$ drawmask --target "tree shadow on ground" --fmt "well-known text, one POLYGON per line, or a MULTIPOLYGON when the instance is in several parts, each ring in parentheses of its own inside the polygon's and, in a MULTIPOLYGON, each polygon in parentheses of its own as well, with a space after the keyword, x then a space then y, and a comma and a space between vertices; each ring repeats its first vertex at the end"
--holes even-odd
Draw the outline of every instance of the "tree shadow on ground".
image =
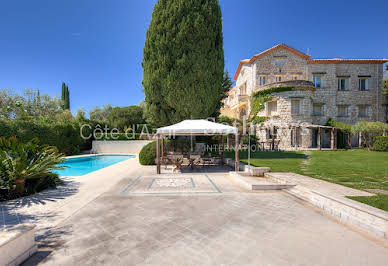
POLYGON ((59 185, 57 188, 44 190, 38 193, 27 196, 12 200, 7 201, 0 203, 1 206, 6 206, 9 208, 18 208, 27 206, 28 207, 33 206, 38 204, 41 205, 45 205, 48 201, 51 202, 67 198, 68 197, 77 193, 79 186, 79 182, 71 180, 65 180, 63 185, 59 185))
POLYGON ((39 192, 39 193, 16 199, 2 202, 0 204, 0 208, 1 214, 0 219, 1 225, 3 230, 10 230, 21 224, 35 224, 42 219, 46 219, 46 220, 55 216, 55 214, 46 214, 41 215, 37 213, 35 214, 26 214, 24 210, 37 205, 45 205, 49 202, 54 202, 65 199, 77 193, 79 189, 79 182, 74 181, 70 180, 65 180, 63 185, 58 186, 56 189, 50 189, 39 192))
POLYGON ((71 235, 73 231, 71 225, 66 225, 59 228, 55 228, 46 232, 46 233, 35 238, 38 246, 38 251, 28 259, 20 265, 27 266, 38 265, 48 258, 53 251, 65 245, 66 241, 65 240, 65 236, 71 235))

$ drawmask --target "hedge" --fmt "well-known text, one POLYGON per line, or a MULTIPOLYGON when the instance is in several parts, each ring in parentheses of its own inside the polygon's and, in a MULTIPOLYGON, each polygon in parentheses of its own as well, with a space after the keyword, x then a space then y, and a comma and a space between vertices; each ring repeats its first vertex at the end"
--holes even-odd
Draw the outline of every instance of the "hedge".
POLYGON ((373 146, 373 150, 378 151, 388 151, 388 136, 378 136, 374 138, 373 146))
MULTIPOLYGON (((10 121, 0 120, 0 137, 8 138, 14 136, 23 142, 27 142, 34 138, 38 138, 41 144, 56 146, 60 152, 69 155, 75 154, 79 153, 81 149, 91 149, 91 140, 85 140, 80 137, 80 127, 78 123, 74 121, 70 121, 65 123, 50 123, 35 121, 12 120, 10 121)), ((87 135, 90 133, 85 133, 83 134, 87 135)))
POLYGON ((95 139, 98 140, 104 140, 108 141, 113 140, 111 141, 118 140, 131 140, 148 139, 152 137, 151 133, 149 136, 146 134, 141 135, 140 133, 127 133, 129 134, 121 133, 96 133, 95 139))
POLYGON ((148 144, 143 147, 139 154, 139 161, 141 165, 155 165, 156 153, 156 143, 155 141, 148 144))

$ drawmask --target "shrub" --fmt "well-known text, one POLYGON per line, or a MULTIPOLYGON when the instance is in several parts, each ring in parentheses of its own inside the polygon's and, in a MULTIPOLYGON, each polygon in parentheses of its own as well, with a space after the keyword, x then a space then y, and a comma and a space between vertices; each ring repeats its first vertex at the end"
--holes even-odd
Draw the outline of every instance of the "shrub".
POLYGON ((378 151, 388 151, 388 136, 378 136, 374 138, 373 149, 373 150, 378 151))
POLYGON ((156 142, 151 142, 143 147, 139 154, 139 161, 141 165, 155 165, 156 153, 156 142))
POLYGON ((361 134, 362 144, 362 146, 370 148, 372 145, 372 141, 376 136, 380 136, 385 135, 388 131, 388 124, 380 122, 374 122, 360 121, 352 127, 352 133, 355 134, 361 134))
POLYGON ((96 140, 104 140, 108 141, 113 140, 111 141, 118 140, 133 140, 148 139, 152 137, 152 135, 149 135, 145 134, 141 135, 140 133, 127 133, 129 134, 121 133, 95 133, 96 140))
POLYGON ((55 147, 44 145, 39 145, 38 140, 34 139, 28 142, 22 142, 14 137, 8 139, 0 138, 0 188, 2 192, 0 196, 2 198, 7 198, 8 196, 16 191, 22 195, 26 193, 33 193, 51 186, 55 186, 58 181, 58 175, 51 172, 54 170, 63 169, 57 165, 63 162, 63 154, 58 153, 58 151, 55 147))
POLYGON ((81 147, 85 149, 89 148, 91 145, 91 140, 84 141, 80 135, 80 127, 78 122, 73 121, 54 123, 47 121, 35 121, 13 120, 5 121, 0 119, 0 137, 8 138, 12 136, 17 137, 20 142, 28 142, 37 137, 42 145, 48 145, 57 147, 60 152, 67 155, 76 154, 80 152, 81 147))

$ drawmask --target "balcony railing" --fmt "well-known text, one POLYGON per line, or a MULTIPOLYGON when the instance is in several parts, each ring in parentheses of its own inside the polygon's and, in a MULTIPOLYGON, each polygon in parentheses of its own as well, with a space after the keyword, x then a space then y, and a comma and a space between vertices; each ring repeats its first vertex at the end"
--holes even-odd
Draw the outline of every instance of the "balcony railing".
POLYGON ((231 107, 235 107, 236 105, 240 105, 239 104, 248 102, 248 95, 244 94, 245 95, 238 95, 238 96, 233 98, 230 102, 229 106, 231 107))

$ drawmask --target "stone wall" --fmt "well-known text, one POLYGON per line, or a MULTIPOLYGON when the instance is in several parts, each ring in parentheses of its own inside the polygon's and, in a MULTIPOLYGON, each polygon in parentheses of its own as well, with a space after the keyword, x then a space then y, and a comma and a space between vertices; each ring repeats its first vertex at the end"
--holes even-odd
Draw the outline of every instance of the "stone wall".
POLYGON ((383 116, 383 112, 384 97, 382 93, 382 86, 381 82, 382 76, 382 66, 379 64, 308 64, 309 74, 309 79, 312 79, 312 73, 317 72, 326 73, 322 75, 323 88, 316 88, 313 97, 314 102, 324 104, 324 114, 320 117, 314 117, 313 122, 317 124, 324 124, 330 117, 337 121, 353 124, 363 120, 370 121, 384 121, 383 116), (347 76, 349 80, 349 91, 338 91, 338 76, 347 76), (359 75, 370 76, 369 81, 369 91, 359 91, 359 75), (348 105, 348 117, 343 117, 338 116, 338 105, 348 105), (362 105, 368 105, 370 110, 367 117, 359 117, 358 109, 362 105))
POLYGON ((145 140, 120 140, 118 141, 93 141, 92 144, 92 152, 95 153, 117 153, 134 154, 138 154, 144 146, 153 141, 145 140))
MULTIPOLYGON (((236 88, 246 85, 246 91, 249 96, 255 92, 273 87, 290 86, 286 81, 297 80, 294 82, 312 82, 314 73, 321 75, 322 87, 309 90, 300 84, 301 90, 278 93, 273 94, 277 99, 277 112, 264 123, 263 128, 277 127, 281 129, 283 138, 279 146, 290 149, 291 129, 294 125, 308 124, 325 125, 329 118, 349 124, 354 124, 360 121, 385 121, 386 117, 385 112, 388 102, 383 92, 383 71, 382 64, 370 63, 318 63, 309 61, 285 49, 278 49, 257 58, 252 64, 243 65, 236 82, 236 88), (301 100, 301 113, 297 115, 291 114, 291 101, 296 98, 301 100), (348 91, 338 91, 338 77, 347 77, 349 84, 348 91), (359 91, 359 76, 368 77, 369 91, 359 91), (313 114, 314 103, 322 105, 323 114, 313 114), (348 114, 344 116, 339 116, 338 106, 347 106, 348 114), (361 106, 368 106, 367 116, 360 116, 359 111, 361 106), (260 85, 260 76, 266 76, 266 85, 260 85), (281 76, 282 82, 276 82, 276 76, 281 76)), ((299 134, 301 147, 307 148, 312 146, 312 130, 307 128, 299 134)), ((265 130, 258 129, 257 133, 261 140, 266 140, 265 130)), ((258 113, 259 116, 268 116, 268 102, 265 109, 258 113)), ((323 133, 322 137, 325 142, 323 145, 327 146, 327 134, 323 133)), ((247 113, 250 114, 251 103, 249 99, 247 113)))
POLYGON ((286 50, 278 50, 256 60, 254 64, 256 67, 256 84, 259 84, 259 78, 262 74, 267 76, 267 83, 275 83, 276 81, 275 77, 278 75, 282 75, 282 80, 291 80, 297 76, 297 80, 307 80, 307 69, 306 60, 286 50), (286 64, 281 67, 277 65, 276 61, 283 56, 287 56, 286 64))

